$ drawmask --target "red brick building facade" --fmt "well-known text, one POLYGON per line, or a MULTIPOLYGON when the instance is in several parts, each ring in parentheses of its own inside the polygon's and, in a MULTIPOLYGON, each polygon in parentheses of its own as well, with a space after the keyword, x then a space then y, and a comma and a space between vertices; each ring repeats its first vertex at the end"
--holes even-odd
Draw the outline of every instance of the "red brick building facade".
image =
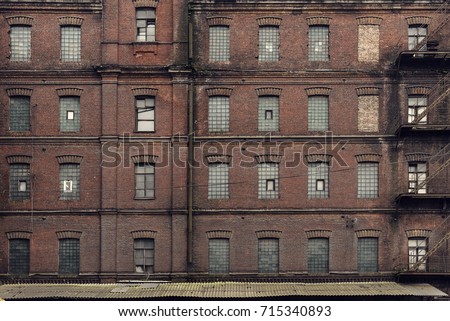
POLYGON ((77 280, 167 279, 346 280, 390 280, 433 283, 448 292, 449 281, 448 156, 448 78, 450 43, 448 24, 448 3, 439 1, 418 4, 397 1, 312 3, 307 1, 185 1, 117 0, 69 2, 63 0, 42 2, 0 1, 1 56, 0 101, 3 110, 0 126, 0 273, 3 279, 20 278, 72 279, 77 280))

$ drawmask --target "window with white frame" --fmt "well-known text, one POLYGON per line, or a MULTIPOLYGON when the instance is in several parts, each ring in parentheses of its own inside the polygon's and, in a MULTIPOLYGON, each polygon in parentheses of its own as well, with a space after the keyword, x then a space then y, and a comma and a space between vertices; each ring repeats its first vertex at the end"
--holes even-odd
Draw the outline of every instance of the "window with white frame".
POLYGON ((151 199, 155 198, 155 165, 148 163, 135 163, 135 198, 140 199, 151 199))
POLYGON ((329 238, 310 238, 308 240, 307 259, 308 273, 314 274, 327 273, 329 272, 329 238))
POLYGON ((136 131, 143 132, 155 132, 155 96, 149 96, 147 97, 139 97, 135 99, 136 105, 136 131))
POLYGON ((23 25, 12 25, 10 31, 10 61, 25 62, 31 60, 31 26, 23 25))
POLYGON ((80 131, 80 97, 74 96, 68 96, 64 97, 60 97, 60 132, 76 132, 80 131))
POLYGON ((71 25, 67 26, 61 26, 61 61, 66 62, 76 62, 81 61, 81 26, 76 26, 71 25))
MULTIPOLYGON (((428 100, 427 96, 416 95, 412 95, 408 97, 408 123, 413 123, 413 122, 420 114, 426 110, 428 102, 428 100)), ((427 115, 423 116, 418 122, 420 124, 426 124, 427 122, 427 115)))
POLYGON ((80 267, 80 240, 76 238, 64 238, 59 240, 59 274, 72 275, 78 275, 80 267))
POLYGON ((325 131, 329 129, 329 101, 328 96, 308 96, 308 131, 325 131))
POLYGON ((14 275, 28 275, 30 266, 30 239, 9 239, 9 252, 8 269, 8 273, 14 275))
POLYGON ((421 45, 419 49, 418 46, 427 36, 428 31, 428 27, 427 25, 423 25, 413 24, 415 25, 410 25, 408 28, 408 48, 409 50, 413 50, 426 51, 426 44, 421 45))
POLYGON ((280 39, 279 26, 259 26, 259 55, 258 57, 259 61, 279 61, 279 55, 280 39))
POLYGON ((60 200, 76 200, 80 199, 80 164, 74 163, 64 163, 60 165, 60 200))
POLYGON ((308 40, 308 61, 329 61, 329 26, 325 25, 314 25, 309 27, 308 40))
POLYGON ((258 131, 279 131, 279 96, 259 96, 258 103, 258 131))
POLYGON ((427 162, 420 162, 416 163, 409 163, 408 170, 408 193, 416 193, 423 194, 427 193, 427 188, 426 184, 423 184, 427 177, 427 162))
POLYGON ((230 254, 229 239, 221 238, 213 238, 209 239, 208 248, 208 272, 211 274, 220 274, 229 272, 229 256, 230 254))
POLYGON ((357 260, 358 268, 358 272, 362 273, 377 272, 378 270, 378 238, 374 237, 362 237, 358 239, 357 260))
POLYGON ((229 131, 229 96, 209 96, 208 113, 208 127, 210 132, 225 132, 229 131))
POLYGON ((228 183, 229 165, 225 163, 212 163, 208 165, 209 176, 208 179, 208 199, 229 199, 229 188, 228 183))
POLYGON ((258 241, 258 273, 279 273, 279 239, 273 238, 259 238, 258 241))
MULTIPOLYGON (((409 238, 408 241, 408 250, 409 264, 409 268, 411 268, 428 253, 428 239, 424 237, 417 237, 415 238, 409 238)), ((423 260, 425 261, 418 266, 418 271, 427 271, 427 260, 423 260)))
POLYGON ((379 185, 378 187, 379 181, 379 164, 375 162, 359 162, 358 165, 358 191, 357 198, 377 198, 379 191, 379 185))
POLYGON ((258 166, 258 199, 275 199, 279 198, 279 164, 277 163, 259 163, 258 166))
POLYGON ((22 163, 18 163, 16 164, 10 164, 9 190, 9 198, 12 200, 25 200, 30 199, 31 184, 30 177, 30 164, 22 163))
POLYGON ((329 176, 329 164, 326 162, 312 162, 308 164, 308 198, 312 199, 313 198, 328 198, 329 194, 329 188, 328 184, 329 176))
POLYGON ((134 251, 135 271, 138 273, 154 273, 154 252, 155 250, 154 239, 150 238, 139 238, 134 240, 134 251))
POLYGON ((9 127, 11 131, 19 132, 30 131, 30 96, 11 96, 10 99, 9 127))
POLYGON ((230 57, 230 31, 229 26, 222 25, 209 26, 209 60, 212 62, 225 62, 229 61, 230 57))
POLYGON ((137 42, 151 42, 155 41, 156 37, 155 38, 156 32, 156 14, 154 8, 140 8, 136 10, 137 42))

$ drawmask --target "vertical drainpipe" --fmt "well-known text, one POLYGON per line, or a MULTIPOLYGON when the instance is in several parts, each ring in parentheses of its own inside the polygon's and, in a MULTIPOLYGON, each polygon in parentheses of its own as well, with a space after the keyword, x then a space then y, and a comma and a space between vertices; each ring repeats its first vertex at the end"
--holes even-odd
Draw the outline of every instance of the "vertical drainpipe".
MULTIPOLYGON (((194 152, 194 90, 193 79, 191 78, 189 82, 188 96, 188 167, 188 242, 187 246, 188 252, 188 262, 190 265, 193 261, 193 174, 194 152)), ((193 29, 192 22, 190 18, 189 8, 188 11, 188 57, 189 65, 191 65, 193 54, 193 29)))

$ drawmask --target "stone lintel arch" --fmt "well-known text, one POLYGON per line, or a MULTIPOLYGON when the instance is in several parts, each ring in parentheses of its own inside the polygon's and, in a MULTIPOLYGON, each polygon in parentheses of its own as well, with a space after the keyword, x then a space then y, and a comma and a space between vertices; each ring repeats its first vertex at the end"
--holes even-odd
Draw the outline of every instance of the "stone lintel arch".
POLYGON ((13 231, 11 232, 6 232, 6 235, 8 240, 15 239, 31 239, 32 233, 33 232, 25 231, 13 231))
POLYGON ((305 231, 306 236, 308 239, 313 238, 330 238, 332 233, 332 231, 328 230, 307 230, 309 231, 305 231))
POLYGON ((138 230, 136 231, 132 231, 131 234, 132 238, 135 239, 140 239, 144 238, 155 239, 157 235, 157 231, 149 230, 138 230))
POLYGON ((258 239, 265 238, 274 238, 278 239, 281 238, 282 232, 277 230, 263 230, 259 231, 256 231, 256 236, 258 239))
POLYGON ((223 230, 214 230, 212 231, 207 231, 206 233, 206 237, 209 239, 221 238, 230 239, 232 235, 232 233, 231 231, 223 230))
POLYGON ((72 231, 66 230, 68 231, 60 231, 56 232, 56 235, 59 240, 64 239, 80 239, 82 235, 82 232, 80 231, 72 231))

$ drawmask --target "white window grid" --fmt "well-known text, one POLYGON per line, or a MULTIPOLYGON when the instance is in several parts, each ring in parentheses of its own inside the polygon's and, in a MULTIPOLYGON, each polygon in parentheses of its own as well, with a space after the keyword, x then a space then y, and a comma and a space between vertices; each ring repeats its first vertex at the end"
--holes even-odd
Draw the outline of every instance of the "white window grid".
MULTIPOLYGON (((423 237, 424 238, 409 238, 408 241, 408 248, 409 268, 412 268, 421 258, 427 254, 428 250, 428 239, 423 237)), ((418 270, 419 271, 427 271, 427 260, 426 260, 421 264, 419 265, 418 270)))
POLYGON ((258 57, 259 61, 279 61, 279 55, 280 39, 279 26, 260 26, 259 31, 259 55, 258 57))
POLYGON ((329 126, 329 101, 328 96, 308 96, 308 131, 324 131, 328 130, 329 126))
POLYGON ((14 96, 10 98, 10 105, 9 126, 11 131, 30 131, 30 97, 24 96, 14 96))
MULTIPOLYGON (((428 98, 423 96, 409 96, 408 99, 408 123, 412 123, 416 117, 426 110, 428 103, 428 98)), ((426 115, 421 119, 420 119, 418 123, 421 124, 426 124, 427 122, 427 115, 426 115)))
POLYGON ((74 96, 69 96, 65 97, 60 97, 60 132, 76 132, 80 131, 80 97, 74 96))
POLYGON ((273 238, 262 238, 258 240, 258 269, 259 273, 279 273, 279 239, 273 238))
POLYGON ((65 164, 60 164, 60 200, 76 200, 80 199, 80 164, 69 163, 65 164), (65 188, 65 182, 70 181, 72 182, 72 190, 70 191, 65 188))
MULTIPOLYGON (((427 177, 427 163, 423 162, 421 163, 410 163, 408 167, 408 192, 410 193, 414 193, 419 186, 419 185, 423 183, 427 177)), ((416 191, 419 194, 423 194, 427 193, 427 188, 426 184, 416 191)))
POLYGON ((420 48, 416 48, 418 44, 426 38, 428 33, 428 26, 426 25, 410 25, 408 28, 408 50, 411 50, 416 49, 420 51, 426 51, 426 44, 425 44, 420 48))
POLYGON ((313 163, 308 163, 308 198, 312 199, 315 198, 329 198, 329 164, 326 162, 315 162, 313 163), (318 185, 318 180, 320 182, 318 185), (321 187, 320 189, 317 187, 321 187))
POLYGON ((208 115, 208 124, 210 132, 225 132, 229 131, 229 96, 209 96, 208 115))
POLYGON ((155 9, 143 8, 136 10, 136 16, 137 38, 137 42, 154 42, 156 39, 156 15, 155 9))
POLYGON ((229 272, 229 251, 230 253, 229 239, 219 238, 215 239, 209 239, 208 252, 208 272, 211 274, 220 274, 229 272))
POLYGON ((209 26, 209 60, 212 62, 225 62, 229 61, 230 57, 230 31, 228 26, 209 26))
POLYGON ((10 61, 25 62, 31 60, 31 26, 18 25, 16 26, 11 26, 10 33, 10 61))
POLYGON ((258 100, 258 131, 279 131, 279 96, 260 96, 258 100))
POLYGON ((66 62, 77 62, 81 61, 81 26, 61 26, 61 61, 66 62))
POLYGON ((329 242, 328 238, 309 238, 308 241, 307 257, 308 257, 307 263, 308 269, 308 273, 314 274, 329 273, 329 242))
POLYGON ((155 132, 155 97, 142 97, 136 99, 136 131, 141 132, 155 132))
POLYGON ((358 164, 358 191, 357 198, 377 198, 379 195, 379 164, 374 162, 363 162, 358 164))
POLYGON ((378 238, 370 237, 363 237, 358 239, 358 249, 357 256, 358 272, 364 273, 377 272, 378 270, 378 238))
POLYGON ((308 36, 308 57, 309 61, 329 61, 329 27, 324 25, 318 25, 314 26, 310 26, 308 36))
POLYGON ((138 273, 154 273, 154 252, 155 250, 154 239, 150 238, 139 238, 134 240, 134 251, 135 271, 138 273))
POLYGON ((228 187, 229 180, 228 176, 229 172, 229 168, 228 164, 216 163, 218 164, 209 164, 208 169, 209 169, 208 188, 208 199, 229 199, 229 185, 228 187))
POLYGON ((279 168, 278 163, 262 163, 258 165, 258 199, 275 199, 279 198, 279 168))
POLYGON ((9 198, 12 200, 23 200, 30 199, 31 184, 30 179, 30 165, 23 163, 19 163, 15 164, 10 164, 9 191, 9 198), (25 187, 25 190, 22 189, 25 187))

